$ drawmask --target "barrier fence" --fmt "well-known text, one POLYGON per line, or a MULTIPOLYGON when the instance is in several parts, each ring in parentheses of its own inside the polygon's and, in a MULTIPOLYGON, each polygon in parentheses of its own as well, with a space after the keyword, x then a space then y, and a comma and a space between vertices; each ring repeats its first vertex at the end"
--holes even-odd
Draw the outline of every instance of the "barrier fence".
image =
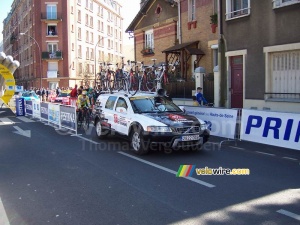
POLYGON ((204 120, 207 123, 212 135, 226 138, 234 140, 241 140, 254 142, 293 149, 300 150, 300 114, 296 113, 289 113, 266 111, 243 109, 236 109, 214 108, 208 107, 184 106, 187 113, 195 116, 200 119, 204 120))
MULTIPOLYGON (((25 101, 25 106, 19 106, 16 111, 17 116, 22 116, 20 112, 19 113, 19 109, 25 108, 25 114, 23 115, 28 115, 41 120, 42 121, 46 122, 59 128, 59 129, 64 128, 75 132, 76 136, 77 134, 76 108, 75 106, 70 106, 58 104, 42 102, 34 101, 25 101)), ((21 102, 17 100, 19 105, 22 104, 21 102)))
MULTIPOLYGON (((208 107, 184 106, 187 114, 193 115, 200 119, 204 120, 208 125, 211 135, 226 138, 233 140, 243 140, 253 142, 298 150, 300 150, 300 114, 296 113, 289 113, 243 109, 232 109, 208 107)), ((59 129, 64 128, 68 129, 77 133, 76 106, 58 104, 34 101, 25 101, 25 107, 24 104, 24 100, 16 99, 16 116, 28 115, 41 120, 58 127, 59 129)))

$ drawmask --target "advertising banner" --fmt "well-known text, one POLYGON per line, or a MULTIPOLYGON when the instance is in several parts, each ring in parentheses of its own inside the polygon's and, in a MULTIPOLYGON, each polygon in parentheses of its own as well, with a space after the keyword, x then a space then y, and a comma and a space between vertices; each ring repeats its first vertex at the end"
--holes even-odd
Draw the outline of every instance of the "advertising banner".
POLYGON ((48 120, 48 103, 42 102, 41 101, 40 113, 41 113, 40 115, 41 119, 46 120, 48 120))
POLYGON ((184 106, 184 110, 185 109, 187 114, 193 115, 200 119, 205 121, 206 122, 211 133, 209 134, 216 136, 233 139, 235 138, 237 119, 238 110, 234 109, 213 108, 209 107, 188 106, 184 106))
POLYGON ((24 98, 16 98, 16 116, 25 116, 25 105, 24 98))
POLYGON ((76 111, 75 107, 61 105, 60 108, 60 116, 61 126, 64 127, 74 130, 76 130, 76 111))
POLYGON ((300 150, 300 114, 276 112, 264 111, 253 110, 249 110, 243 109, 242 112, 241 125, 241 129, 240 138, 243 140, 251 141, 260 143, 265 144, 300 150))
POLYGON ((31 115, 32 117, 33 113, 33 108, 32 101, 25 101, 25 104, 26 108, 25 106, 26 111, 25 109, 26 114, 31 115))
POLYGON ((32 104, 33 108, 32 106, 33 110, 33 117, 38 118, 40 118, 40 113, 41 115, 40 110, 40 102, 36 101, 32 101, 32 104))
POLYGON ((56 104, 49 103, 48 108, 48 119, 49 123, 54 123, 52 124, 60 125, 60 106, 56 104))

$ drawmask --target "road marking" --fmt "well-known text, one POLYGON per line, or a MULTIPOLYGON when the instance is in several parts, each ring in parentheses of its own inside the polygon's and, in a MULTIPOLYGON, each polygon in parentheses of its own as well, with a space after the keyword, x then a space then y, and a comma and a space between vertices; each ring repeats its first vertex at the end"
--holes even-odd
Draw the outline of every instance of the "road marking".
POLYGON ((27 123, 28 122, 35 122, 35 121, 30 119, 26 117, 21 116, 16 118, 22 121, 27 123))
POLYGON ((265 153, 266 152, 255 151, 258 153, 267 155, 271 156, 275 156, 275 154, 265 153))
POLYGON ((1 120, 4 125, 9 125, 14 124, 16 123, 11 120, 7 118, 0 118, 0 122, 1 120))
POLYGON ((99 143, 91 140, 87 138, 81 137, 83 136, 75 135, 71 135, 71 136, 80 138, 84 140, 88 141, 94 144, 98 145, 99 143))
MULTIPOLYGON (((162 170, 169 173, 176 175, 177 173, 177 171, 174 171, 156 164, 150 162, 139 158, 123 152, 119 151, 118 153, 128 157, 136 160, 146 164, 162 170)), ((207 187, 211 188, 215 187, 215 185, 199 180, 192 177, 182 177, 180 178, 184 178, 196 183, 203 185, 207 187)))
POLYGON ((0 199, 0 224, 10 225, 5 209, 2 202, 1 197, 0 199))
POLYGON ((297 161, 298 159, 293 158, 289 157, 281 157, 285 159, 297 161))
POLYGON ((228 147, 241 150, 245 150, 245 148, 242 148, 234 146, 230 146, 228 147))
POLYGON ((29 130, 22 130, 20 127, 16 126, 12 126, 18 131, 13 131, 14 133, 30 138, 31 136, 31 131, 29 130))
POLYGON ((298 215, 294 213, 281 209, 277 211, 275 211, 279 213, 295 219, 299 221, 300 221, 300 215, 298 215))

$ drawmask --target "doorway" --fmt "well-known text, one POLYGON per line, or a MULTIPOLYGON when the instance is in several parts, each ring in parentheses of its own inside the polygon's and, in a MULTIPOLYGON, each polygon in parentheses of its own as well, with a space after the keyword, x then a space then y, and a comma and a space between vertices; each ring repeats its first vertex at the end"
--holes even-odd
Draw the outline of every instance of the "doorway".
POLYGON ((231 103, 231 108, 243 108, 243 56, 235 56, 231 57, 231 103))

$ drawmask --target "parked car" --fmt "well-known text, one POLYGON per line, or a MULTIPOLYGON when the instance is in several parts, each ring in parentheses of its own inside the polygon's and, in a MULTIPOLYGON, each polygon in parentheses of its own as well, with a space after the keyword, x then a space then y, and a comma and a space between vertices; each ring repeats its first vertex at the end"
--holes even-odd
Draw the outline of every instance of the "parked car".
POLYGON ((31 101, 29 100, 36 101, 40 101, 40 97, 33 91, 24 91, 22 92, 16 92, 15 95, 16 97, 20 97, 24 98, 25 101, 31 101))
POLYGON ((64 104, 67 105, 69 104, 70 92, 71 91, 62 91, 58 96, 53 98, 53 102, 56 103, 64 104))
POLYGON ((210 133, 205 122, 191 115, 188 115, 184 112, 175 104, 166 98, 153 93, 138 93, 132 96, 124 92, 116 92, 118 93, 102 94, 97 98, 96 104, 93 110, 92 117, 96 130, 96 134, 99 138, 103 138, 110 134, 115 134, 120 135, 126 138, 130 141, 131 147, 137 154, 145 154, 151 149, 157 149, 161 146, 164 148, 175 150, 182 148, 187 148, 195 150, 200 150, 203 144, 209 140, 210 133))

